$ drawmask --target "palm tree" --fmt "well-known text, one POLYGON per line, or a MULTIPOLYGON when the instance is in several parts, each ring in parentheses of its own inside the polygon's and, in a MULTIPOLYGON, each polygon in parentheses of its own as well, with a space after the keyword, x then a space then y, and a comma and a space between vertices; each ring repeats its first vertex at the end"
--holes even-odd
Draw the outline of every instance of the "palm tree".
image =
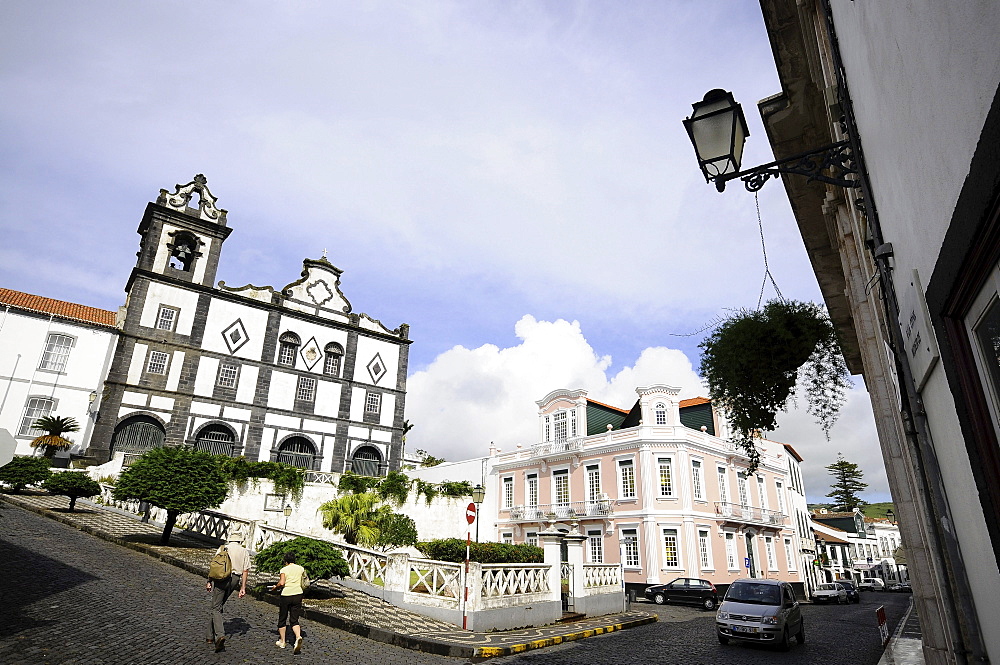
POLYGON ((74 443, 62 437, 63 434, 80 430, 78 422, 73 417, 46 416, 36 420, 32 427, 46 432, 47 433, 35 438, 30 445, 35 448, 44 447, 44 456, 49 459, 53 458, 58 450, 70 448, 74 443))
POLYGON ((380 536, 379 524, 391 510, 388 506, 380 505, 381 499, 374 491, 355 494, 348 494, 322 504, 319 509, 323 516, 323 526, 342 535, 347 543, 364 547, 372 547, 376 545, 380 536))

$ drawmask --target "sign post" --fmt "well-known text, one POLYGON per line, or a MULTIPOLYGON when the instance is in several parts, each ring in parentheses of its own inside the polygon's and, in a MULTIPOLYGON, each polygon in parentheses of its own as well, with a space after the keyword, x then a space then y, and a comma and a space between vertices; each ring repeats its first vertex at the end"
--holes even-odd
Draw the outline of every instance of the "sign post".
POLYGON ((889 633, 884 605, 877 608, 876 613, 877 623, 883 647, 887 646, 889 639, 889 633))
POLYGON ((471 526, 477 519, 477 511, 475 503, 469 503, 467 507, 466 517, 469 527, 467 530, 467 539, 463 588, 464 586, 462 605, 463 608, 462 625, 463 630, 467 630, 467 613, 468 591, 468 578, 470 566, 471 526))

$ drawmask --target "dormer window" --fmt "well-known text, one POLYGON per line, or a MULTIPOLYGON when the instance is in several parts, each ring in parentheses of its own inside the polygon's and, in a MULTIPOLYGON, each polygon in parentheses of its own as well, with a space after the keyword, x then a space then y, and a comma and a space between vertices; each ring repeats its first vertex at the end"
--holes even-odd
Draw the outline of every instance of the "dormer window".
POLYGON ((199 255, 197 249, 200 243, 198 239, 192 234, 185 232, 179 232, 174 236, 174 240, 172 244, 168 245, 171 251, 169 263, 170 267, 180 271, 188 272, 191 270, 195 257, 199 255))
POLYGON ((279 338, 279 346, 277 364, 291 367, 295 366, 298 350, 301 345, 301 340, 295 333, 289 332, 285 332, 279 338))
POLYGON ((577 435, 577 422, 575 409, 559 411, 552 414, 552 440, 556 442, 564 442, 569 438, 575 438, 577 435))

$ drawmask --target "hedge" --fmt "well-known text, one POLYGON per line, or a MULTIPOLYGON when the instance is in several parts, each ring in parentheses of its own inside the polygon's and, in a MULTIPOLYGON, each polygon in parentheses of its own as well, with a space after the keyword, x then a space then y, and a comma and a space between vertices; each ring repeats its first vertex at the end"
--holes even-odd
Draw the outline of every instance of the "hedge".
MULTIPOLYGON (((493 542, 472 542, 470 549, 470 560, 482 563, 543 563, 543 551, 540 547, 524 544, 512 544, 493 542)), ((466 540, 454 538, 417 542, 417 548, 429 558, 442 561, 460 563, 465 561, 466 549, 466 540)))

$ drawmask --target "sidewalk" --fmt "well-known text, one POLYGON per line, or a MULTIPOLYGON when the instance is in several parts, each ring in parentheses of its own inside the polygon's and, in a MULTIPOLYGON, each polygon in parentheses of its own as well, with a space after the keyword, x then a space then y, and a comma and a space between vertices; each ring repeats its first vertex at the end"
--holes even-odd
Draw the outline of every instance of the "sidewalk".
MULTIPOLYGON (((465 632, 453 625, 398 608, 377 598, 325 580, 314 582, 322 598, 309 598, 304 602, 306 619, 341 629, 375 640, 419 651, 454 657, 477 658, 504 656, 646 624, 658 620, 654 614, 636 611, 529 629, 486 633, 465 632)), ((169 546, 158 545, 163 525, 155 523, 142 523, 138 516, 80 499, 75 512, 67 512, 68 500, 64 497, 30 492, 25 494, 0 494, 1 500, 63 523, 110 542, 142 552, 201 576, 207 576, 208 563, 218 544, 178 529, 173 530, 169 546)), ((252 573, 247 587, 276 581, 276 575, 252 573)), ((258 599, 275 604, 277 597, 265 594, 254 594, 258 599)), ((891 661, 909 665, 912 661, 891 661)))
POLYGON ((889 642, 878 665, 924 665, 925 660, 922 649, 922 635, 917 613, 911 598, 910 607, 898 626, 894 634, 890 637, 889 642))

